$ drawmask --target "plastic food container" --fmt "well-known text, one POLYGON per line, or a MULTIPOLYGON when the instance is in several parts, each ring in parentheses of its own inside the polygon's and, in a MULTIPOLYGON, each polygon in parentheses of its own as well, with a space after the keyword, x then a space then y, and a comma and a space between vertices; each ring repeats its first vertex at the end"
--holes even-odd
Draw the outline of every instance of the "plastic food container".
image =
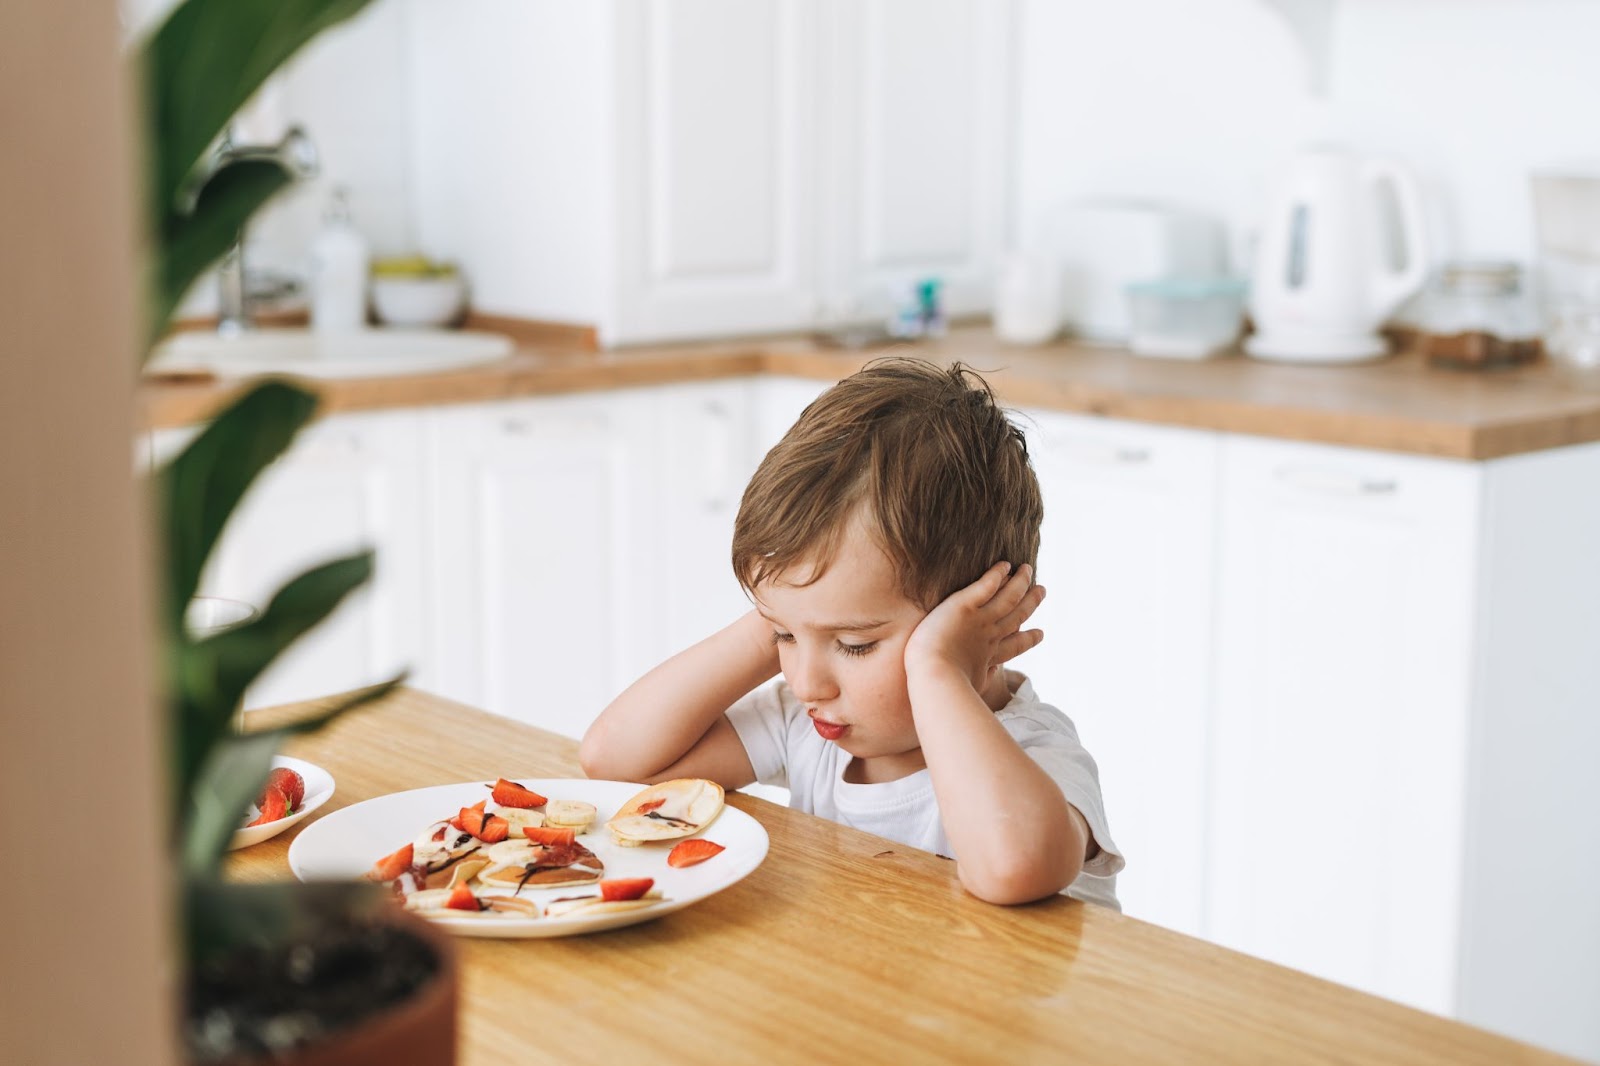
POLYGON ((1203 359, 1227 349, 1237 341, 1241 328, 1246 288, 1244 280, 1229 278, 1192 279, 1169 278, 1130 284, 1126 288, 1129 304, 1131 329, 1128 348, 1135 354, 1160 358, 1203 359))

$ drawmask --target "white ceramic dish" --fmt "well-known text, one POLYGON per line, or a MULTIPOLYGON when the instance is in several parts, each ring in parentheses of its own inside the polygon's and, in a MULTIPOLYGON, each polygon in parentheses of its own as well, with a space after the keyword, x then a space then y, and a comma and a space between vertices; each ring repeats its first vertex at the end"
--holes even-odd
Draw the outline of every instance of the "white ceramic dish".
POLYGON ((371 295, 374 308, 380 321, 392 326, 409 327, 441 327, 453 322, 460 314, 465 302, 465 286, 458 274, 434 277, 375 277, 371 284, 371 295))
MULTIPOLYGON (((257 844, 276 836, 302 821, 329 799, 335 792, 335 780, 323 769, 305 761, 281 755, 273 758, 273 767, 286 767, 299 773, 305 781, 305 793, 299 810, 283 818, 258 826, 243 826, 236 830, 229 845, 229 850, 235 850, 257 844)), ((253 819, 257 813, 253 808, 246 821, 253 819)))
MULTIPOLYGON (((550 938, 609 930, 659 918, 689 906, 737 883, 762 864, 768 849, 768 836, 759 823, 743 812, 727 805, 700 835, 724 846, 726 850, 701 864, 680 869, 667 866, 666 857, 676 840, 629 847, 618 846, 603 825, 626 801, 647 787, 641 784, 587 779, 511 778, 549 798, 584 800, 597 806, 597 819, 578 839, 605 863, 605 879, 652 877, 664 900, 652 907, 608 914, 532 918, 486 912, 478 915, 431 912, 426 916, 456 935, 501 938, 550 938)), ((412 841, 425 826, 489 796, 484 782, 478 781, 412 790, 374 798, 331 813, 301 833, 292 843, 288 855, 291 870, 301 881, 361 878, 376 860, 412 841)), ((592 885, 523 889, 519 895, 543 905, 553 899, 599 891, 592 885)))

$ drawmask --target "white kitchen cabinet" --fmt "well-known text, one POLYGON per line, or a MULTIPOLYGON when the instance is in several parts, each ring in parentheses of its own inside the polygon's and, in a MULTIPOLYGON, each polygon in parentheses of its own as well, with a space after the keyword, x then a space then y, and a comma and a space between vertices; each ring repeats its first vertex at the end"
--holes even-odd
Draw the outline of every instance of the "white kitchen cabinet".
POLYGON ((581 5, 410 6, 408 26, 418 108, 414 139, 419 235, 424 246, 461 262, 475 281, 474 306, 489 314, 596 323, 607 346, 680 338, 796 330, 886 312, 895 289, 920 276, 941 276, 952 313, 982 311, 1008 220, 1011 1, 612 0, 581 5))
POLYGON ((1222 448, 1211 825, 1210 936, 1223 944, 1446 1014, 1453 1008, 1459 924, 1470 684, 1473 678, 1480 469, 1475 464, 1228 436, 1222 448))
POLYGON ((753 381, 739 380, 441 408, 431 413, 434 561, 432 642, 439 664, 438 692, 575 738, 617 693, 658 662, 730 622, 749 607, 729 566, 732 526, 752 465, 753 381))
POLYGON ((658 444, 650 454, 656 473, 650 480, 649 523, 642 546, 652 579, 645 582, 655 599, 645 663, 638 673, 729 624, 752 607, 732 572, 731 555, 733 528, 744 489, 758 460, 754 443, 756 381, 747 380, 655 389, 649 407, 654 420, 653 435, 658 444))
MULTIPOLYGON (((313 567, 367 547, 377 552, 373 578, 275 663, 244 695, 245 709, 319 697, 383 680, 409 668, 413 683, 426 687, 429 681, 422 621, 426 614, 427 545, 423 520, 423 461, 419 412, 402 411, 336 415, 311 424, 248 492, 226 528, 201 581, 200 593, 243 601, 263 609, 282 584, 313 567)), ((191 435, 186 429, 155 434, 153 450, 159 460, 170 458, 191 435)))
POLYGON ((888 315, 898 289, 919 275, 940 277, 947 313, 959 315, 988 311, 995 273, 1006 241, 1012 166, 1012 37, 1017 19, 1011 0, 821 0, 819 56, 831 76, 817 80, 821 99, 815 151, 818 176, 818 295, 824 320, 888 315))
POLYGON ((638 604, 651 575, 639 549, 648 542, 656 518, 645 504, 653 467, 645 401, 638 393, 627 391, 441 408, 430 413, 434 612, 429 623, 438 666, 436 690, 445 696, 576 737, 647 658, 648 622, 638 604))
POLYGON ((1473 463, 1226 436, 1218 497, 1219 562, 1209 831, 1208 936, 1226 945, 1584 1058, 1600 1059, 1600 844, 1600 778, 1591 765, 1600 743, 1600 563, 1600 443, 1473 463))
POLYGON ((1098 763, 1111 832, 1129 862, 1117 890, 1126 913, 1194 935, 1203 933, 1205 868, 1207 741, 1211 671, 1209 636, 1213 609, 1214 509, 1218 434, 1030 410, 1022 415, 1046 508, 1037 573, 1048 594, 1030 624, 1044 630, 1045 641, 1014 664, 1032 678, 1040 697, 1067 713, 1098 763))

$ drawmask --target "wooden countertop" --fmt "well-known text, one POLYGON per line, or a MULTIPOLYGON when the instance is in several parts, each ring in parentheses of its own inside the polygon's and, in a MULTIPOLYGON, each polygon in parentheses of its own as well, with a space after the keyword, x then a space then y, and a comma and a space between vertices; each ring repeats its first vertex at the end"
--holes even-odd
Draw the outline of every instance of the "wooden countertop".
MULTIPOLYGON (((1097 1062, 1493 1063, 1569 1061, 1498 1036, 1304 975, 1064 897, 1018 908, 994 907, 964 894, 946 860, 737 793, 728 802, 759 820, 770 836, 770 854, 749 878, 679 913, 609 933, 549 940, 462 940, 461 1065, 498 1066, 543 1043, 555 1024, 565 1045, 598 1062, 1097 1062)), ((413 690, 403 690, 287 747, 333 774, 338 788, 321 813, 398 790, 501 776, 580 777, 573 741, 413 690)), ((287 878, 286 848, 303 826, 230 857, 229 874, 248 881, 287 878)), ((251 713, 252 728, 304 714, 312 704, 251 713)))
MULTIPOLYGON (((985 326, 955 329, 945 340, 863 351, 828 350, 804 338, 759 338, 595 352, 527 343, 502 362, 449 373, 312 382, 324 397, 323 413, 455 403, 768 374, 833 381, 890 350, 942 361, 962 360, 985 372, 1006 403, 1155 423, 1461 459, 1481 460, 1600 440, 1600 385, 1574 385, 1545 366, 1487 373, 1435 370, 1414 354, 1399 355, 1370 365, 1336 367, 1271 364, 1236 355, 1198 363, 1137 358, 1123 351, 1063 343, 1037 348, 1007 347, 985 326)), ((149 381, 142 389, 145 424, 152 428, 185 425, 205 419, 238 383, 149 381)))

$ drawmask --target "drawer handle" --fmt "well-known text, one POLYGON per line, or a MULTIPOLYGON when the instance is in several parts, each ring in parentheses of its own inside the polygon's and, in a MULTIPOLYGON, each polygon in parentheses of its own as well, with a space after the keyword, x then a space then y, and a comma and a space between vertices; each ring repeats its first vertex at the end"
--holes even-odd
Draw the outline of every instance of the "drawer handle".
POLYGON ((1113 444, 1097 441, 1074 440, 1057 441, 1052 447, 1068 458, 1103 465, 1133 466, 1148 463, 1153 457, 1152 451, 1147 447, 1113 444))
POLYGON ((1293 487, 1325 495, 1366 498, 1393 496, 1399 492, 1399 482, 1392 478, 1370 477, 1350 472, 1310 467, 1291 467, 1280 467, 1275 473, 1276 479, 1293 487))

